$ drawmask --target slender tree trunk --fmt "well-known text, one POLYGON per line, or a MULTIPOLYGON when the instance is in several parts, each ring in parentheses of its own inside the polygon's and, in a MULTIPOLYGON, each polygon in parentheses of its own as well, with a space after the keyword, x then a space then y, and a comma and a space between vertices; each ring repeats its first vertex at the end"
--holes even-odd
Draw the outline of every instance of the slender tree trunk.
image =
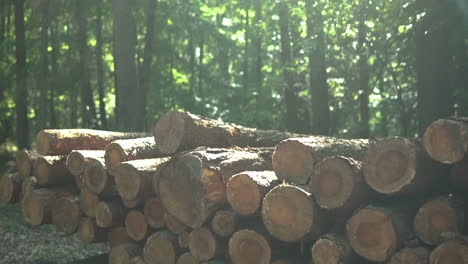
POLYGON ((59 38, 58 34, 59 30, 58 24, 58 20, 55 20, 51 29, 51 43, 52 47, 51 58, 51 68, 52 72, 51 85, 49 101, 49 105, 50 121, 50 127, 57 127, 57 117, 55 111, 56 106, 54 102, 56 96, 56 92, 58 88, 58 59, 60 55, 59 52, 59 41, 58 43, 59 38))
POLYGON ((287 3, 279 3, 279 21, 281 44, 281 57, 282 71, 285 83, 285 93, 284 98, 286 106, 286 126, 288 130, 293 131, 298 131, 300 126, 298 116, 297 101, 297 94, 296 90, 294 86, 294 78, 293 73, 291 69, 292 65, 291 47, 290 36, 290 18, 289 9, 287 3))
POLYGON ((370 119, 369 112, 369 77, 368 52, 368 47, 366 47, 366 39, 367 29, 365 23, 365 15, 367 3, 367 0, 361 5, 360 18, 358 28, 358 42, 357 47, 359 55, 358 65, 359 69, 359 90, 360 112, 360 127, 359 136, 365 138, 369 137, 370 133, 370 127, 369 123, 370 119))
POLYGON ((21 148, 26 148, 29 144, 27 110, 27 99, 26 72, 26 59, 25 36, 24 11, 24 0, 16 0, 15 5, 15 24, 16 46, 16 108, 17 122, 16 127, 18 147, 21 148))
POLYGON ((323 19, 320 8, 318 12, 314 12, 313 2, 310 0, 307 3, 307 29, 308 37, 310 42, 308 46, 310 47, 309 58, 310 86, 312 109, 312 130, 315 134, 328 135, 330 132, 330 123, 329 97, 325 57, 326 47, 324 38, 323 19), (315 22, 312 16, 315 14, 315 22))
POLYGON ((254 80, 255 88, 257 91, 257 96, 256 100, 257 104, 257 110, 261 109, 266 101, 267 101, 265 97, 267 96, 266 92, 263 86, 263 80, 262 63, 263 65, 262 56, 262 31, 261 27, 262 19, 262 0, 255 0, 255 16, 254 20, 255 30, 253 38, 253 44, 256 56, 255 59, 254 80))
POLYGON ((104 99, 105 95, 104 78, 103 55, 102 51, 103 47, 102 30, 102 8, 99 0, 96 2, 97 6, 96 29, 96 58, 97 78, 99 101, 99 107, 100 127, 103 129, 107 129, 107 124, 106 107, 104 99))
POLYGON ((47 113, 48 101, 47 96, 50 88, 49 77, 49 72, 48 49, 49 39, 48 32, 50 23, 49 16, 49 0, 45 0, 40 3, 41 15, 41 21, 40 44, 39 74, 38 79, 39 94, 38 119, 38 128, 41 129, 48 127, 47 121, 48 117, 47 113))
POLYGON ((200 42, 200 52, 198 66, 198 89, 200 97, 202 97, 204 96, 203 87, 203 78, 202 80, 203 73, 203 69, 204 51, 204 40, 203 33, 200 42))
MULTIPOLYGON (((2 44, 4 42, 5 38, 6 16, 5 12, 6 10, 5 5, 6 7, 6 1, 1 1, 0 4, 0 44, 2 44)), ((15 8, 17 3, 18 2, 15 2, 15 8)), ((15 11, 16 13, 16 8, 15 11)))
POLYGON ((111 0, 114 23, 113 27, 114 35, 114 52, 116 68, 115 70, 116 78, 116 88, 118 101, 116 115, 117 113, 117 128, 123 131, 133 131, 142 130, 144 123, 144 117, 138 112, 138 105, 143 103, 139 101, 140 95, 134 91, 139 91, 138 86, 136 70, 135 52, 136 44, 136 25, 131 11, 132 7, 131 2, 124 0, 111 0))
POLYGON ((245 41, 244 48, 244 55, 243 76, 243 84, 244 88, 243 95, 241 98, 243 98, 248 101, 249 95, 248 97, 249 81, 249 53, 248 55, 249 47, 249 10, 247 6, 245 9, 245 30, 244 37, 245 41))

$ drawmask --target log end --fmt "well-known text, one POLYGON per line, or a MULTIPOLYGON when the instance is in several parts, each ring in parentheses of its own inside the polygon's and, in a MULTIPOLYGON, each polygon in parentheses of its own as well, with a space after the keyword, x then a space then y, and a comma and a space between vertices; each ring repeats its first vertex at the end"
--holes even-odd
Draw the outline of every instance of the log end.
POLYGON ((228 237, 236 231, 238 221, 238 217, 236 213, 230 210, 220 210, 215 213, 215 214, 211 221, 211 228, 213 232, 222 237, 228 237))
POLYGON ((171 111, 163 115, 156 124, 153 131, 154 136, 157 147, 161 153, 166 154, 173 154, 183 146, 185 134, 185 123, 186 113, 182 112, 175 111, 171 111))
POLYGON ((21 188, 21 184, 19 180, 19 175, 17 174, 4 174, 0 179, 0 201, 1 201, 5 203, 13 203, 19 201, 19 197, 21 188))
POLYGON ((229 254, 231 259, 234 264, 249 264, 270 263, 271 259, 271 248, 267 240, 256 232, 251 230, 240 230, 233 235, 230 239, 229 244, 229 254))
POLYGON ((248 175, 240 173, 235 175, 231 177, 227 184, 226 188, 226 192, 227 200, 230 205, 232 209, 241 215, 251 215, 255 213, 260 207, 262 198, 259 189, 257 185, 248 175))
POLYGON ((45 205, 43 201, 40 196, 39 196, 34 192, 32 192, 23 197, 22 202, 22 207, 21 205, 23 215, 26 221, 30 224, 34 226, 38 226, 44 223, 45 222, 44 209, 45 205))
POLYGON ((127 155, 120 145, 116 143, 110 143, 107 147, 106 149, 104 159, 105 157, 105 165, 108 170, 111 171, 119 166, 122 162, 127 161, 128 158, 127 155))
POLYGON ((115 181, 117 190, 119 194, 123 199, 128 200, 136 200, 142 188, 142 183, 141 178, 137 169, 130 164, 125 163, 120 165, 111 172, 114 177, 115 181))
POLYGON ((141 251, 141 249, 138 245, 131 243, 125 243, 123 244, 122 244, 112 248, 109 253, 109 264, 128 264, 132 263, 133 259, 139 255, 141 251))
POLYGON ((316 241, 311 250, 313 263, 318 264, 334 264, 345 263, 342 256, 341 249, 337 247, 337 245, 328 239, 323 238, 316 241))
POLYGON ((389 264, 425 264, 429 263, 429 260, 430 250, 427 249, 422 247, 419 247, 415 248, 405 248, 399 251, 393 255, 389 262, 389 264))
POLYGON ((200 227, 193 230, 189 235, 189 248, 192 255, 202 261, 208 260, 214 257, 217 249, 216 239, 211 231, 204 227, 200 227))
POLYGON ((86 216, 91 217, 95 217, 96 215, 96 209, 97 205, 100 201, 99 197, 94 193, 85 188, 81 190, 80 195, 80 207, 86 216))
POLYGON ((176 263, 177 249, 174 245, 173 235, 167 232, 158 232, 150 236, 147 241, 144 247, 143 253, 144 259, 147 263, 176 263))
POLYGON ((86 217, 82 217, 84 218, 81 218, 77 233, 80 240, 84 242, 85 243, 91 243, 95 241, 96 237, 97 229, 96 231, 96 226, 94 223, 94 219, 86 217))
POLYGON ((109 231, 107 235, 107 238, 111 247, 114 247, 131 241, 130 237, 128 235, 125 227, 121 226, 117 227, 116 227, 109 229, 109 231))
POLYGON ((193 256, 190 252, 185 252, 187 253, 182 254, 178 259, 176 263, 177 264, 196 264, 200 263, 198 259, 193 256))
POLYGON ((21 189, 21 193, 22 197, 24 197, 29 193, 33 191, 36 187, 37 185, 37 181, 35 177, 34 176, 30 176, 23 181, 21 189))
POLYGON ((292 183, 301 184, 305 184, 307 183, 315 165, 315 161, 313 154, 309 148, 305 146, 300 142, 293 139, 288 139, 280 142, 276 147, 272 157, 272 163, 273 169, 278 177, 278 178, 292 183))
POLYGON ((151 228, 157 229, 162 227, 165 225, 164 216, 164 208, 159 198, 151 198, 146 201, 144 207, 144 213, 146 221, 151 228))
POLYGON ((80 221, 80 216, 81 214, 79 206, 79 201, 74 197, 65 197, 56 201, 52 209, 52 222, 56 227, 57 231, 67 233, 65 234, 70 234, 74 233, 77 229, 80 221))
POLYGON ((467 245, 457 241, 448 241, 441 244, 432 251, 430 255, 430 264, 468 264, 468 247, 467 245))
POLYGON ((17 169, 20 175, 23 179, 25 179, 30 176, 33 169, 33 163, 31 159, 30 153, 27 149, 23 149, 16 154, 16 161, 17 169))
POLYGON ((140 241, 144 239, 147 233, 148 229, 144 214, 141 211, 137 210, 131 210, 126 216, 125 220, 125 224, 127 232, 130 238, 131 238, 136 241, 140 241))
POLYGON ((122 213, 122 209, 119 205, 102 201, 97 204, 95 211, 96 209, 96 222, 98 226, 104 228, 113 226, 121 215, 122 213))
POLYGON ((70 173, 74 176, 78 176, 82 174, 84 170, 85 166, 85 158, 80 152, 76 151, 73 151, 67 156, 66 165, 70 173))
POLYGON ((92 160, 85 166, 84 173, 84 178, 85 186, 90 190, 97 194, 101 193, 105 188, 108 183, 109 178, 106 170, 104 166, 100 161, 96 160, 92 160))
POLYGON ((443 163, 452 164, 462 159, 467 150, 466 137, 467 130, 458 122, 446 119, 439 119, 431 124, 426 130, 422 138, 424 146, 429 156, 438 161, 443 163))

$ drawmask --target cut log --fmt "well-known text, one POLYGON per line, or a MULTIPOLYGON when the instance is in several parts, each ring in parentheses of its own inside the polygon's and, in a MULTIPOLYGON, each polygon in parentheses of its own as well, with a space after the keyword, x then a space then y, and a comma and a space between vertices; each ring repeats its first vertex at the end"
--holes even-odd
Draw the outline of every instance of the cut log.
POLYGON ((170 158, 156 158, 154 159, 146 159, 129 161, 121 163, 120 165, 111 172, 114 177, 117 189, 120 195, 123 199, 130 200, 140 199, 145 200, 154 195, 153 187, 152 183, 154 174, 160 173, 161 169, 166 165, 170 158))
POLYGON ((38 186, 36 178, 34 176, 30 176, 23 181, 21 189, 21 196, 24 197, 29 193, 35 189, 39 187, 38 186))
POLYGON ((111 247, 112 248, 125 243, 132 242, 133 242, 129 236, 128 235, 124 226, 117 226, 119 227, 114 227, 109 229, 107 238, 111 247))
POLYGON ((328 233, 317 240, 311 248, 312 263, 317 264, 333 264, 350 263, 354 263, 353 261, 356 257, 347 239, 343 235, 334 233, 328 233))
POLYGON ((417 247, 415 248, 404 248, 399 251, 393 255, 389 262, 389 264, 429 264, 429 260, 430 250, 426 248, 422 247, 417 247))
POLYGON ((457 191, 461 194, 465 194, 468 190, 468 155, 464 155, 466 156, 460 161, 452 165, 450 171, 450 179, 451 187, 457 191))
POLYGON ((367 199, 370 189, 367 185, 364 179, 361 168, 361 162, 354 160, 354 159, 341 156, 337 156, 324 159, 316 164, 309 183, 309 188, 317 203, 322 208, 331 211, 343 213, 349 213, 360 206, 367 199))
POLYGON ((191 254, 190 252, 185 252, 187 253, 182 254, 178 259, 176 263, 177 264, 198 264, 200 263, 198 259, 191 254))
POLYGON ((84 180, 84 176, 85 175, 81 174, 77 176, 73 176, 75 185, 80 189, 86 188, 85 182, 84 180))
POLYGON ((37 134, 36 141, 37 150, 40 155, 67 155, 73 150, 105 150, 108 144, 115 140, 122 139, 137 138, 147 136, 147 133, 131 133, 84 129, 45 129, 47 130, 42 130, 37 134))
POLYGON ((109 176, 108 172, 106 170, 104 164, 102 160, 93 159, 88 162, 84 170, 84 178, 85 186, 91 191, 101 196, 105 197, 109 197, 116 196, 117 192, 113 178, 109 176))
POLYGON ((106 149, 105 154, 105 164, 107 169, 111 171, 123 162, 128 161, 142 159, 146 159, 162 157, 165 156, 157 149, 155 141, 153 137, 146 137, 142 138, 119 140, 115 141, 109 144, 106 149))
POLYGON ((189 231, 186 230, 181 232, 178 235, 178 244, 181 249, 188 249, 189 247, 189 231))
POLYGON ((269 239, 253 230, 243 229, 233 234, 229 241, 229 253, 231 260, 233 264, 269 264, 271 260, 272 251, 269 239))
POLYGON ((73 176, 78 176, 84 173, 84 170, 87 163, 91 160, 102 160, 103 162, 105 151, 101 150, 74 150, 68 154, 66 162, 66 165, 68 169, 73 176))
POLYGON ((158 182, 158 193, 163 204, 167 211, 185 224, 193 228, 200 227, 207 219, 211 215, 226 202, 225 184, 230 177, 235 174, 247 170, 267 170, 272 168, 268 160, 272 152, 272 148, 260 149, 213 149, 201 148, 194 151, 186 153, 173 157, 166 166, 162 169, 158 182))
POLYGON ((97 204, 96 209, 96 221, 97 225, 104 228, 111 227, 120 226, 124 224, 125 212, 123 206, 119 203, 115 201, 102 201, 97 204))
POLYGON ((102 228, 98 227, 94 218, 86 217, 82 217, 79 224, 77 233, 80 240, 84 242, 85 243, 94 243, 103 242, 107 241, 107 234, 108 234, 107 230, 102 228))
POLYGON ((80 196, 80 207, 83 212, 86 216, 94 218, 95 216, 96 218, 96 209, 97 205, 100 201, 100 199, 97 194, 94 193, 85 188, 81 189, 80 196))
POLYGON ((164 216, 164 208, 159 198, 155 197, 149 199, 145 202, 144 209, 144 213, 146 221, 151 228, 157 229, 161 228, 165 225, 164 216))
POLYGON ((59 199, 63 197, 74 195, 76 194, 76 190, 74 186, 60 186, 60 187, 36 189, 31 192, 24 197, 21 203, 22 212, 25 219, 28 223, 34 226, 38 226, 44 224, 48 224, 52 223, 52 208, 55 202, 59 199))
POLYGON ((0 179, 0 201, 6 203, 15 203, 19 201, 20 199, 21 188, 22 180, 19 174, 17 173, 11 173, 7 174, 4 174, 0 179))
POLYGON ((443 171, 443 167, 432 161, 422 148, 418 142, 400 137, 387 137, 380 140, 371 142, 363 166, 364 177, 368 185, 377 192, 389 195, 400 194, 414 193, 428 190, 431 185, 443 171))
POLYGON ((425 243, 431 245, 439 245, 442 241, 441 234, 444 232, 465 232, 468 226, 468 222, 466 218, 468 211, 466 205, 463 200, 452 196, 441 196, 427 201, 418 211, 414 219, 414 230, 417 236, 425 243))
POLYGON ((34 172, 36 178, 39 184, 43 186, 57 184, 69 183, 73 181, 73 177, 68 170, 66 166, 66 156, 42 156, 37 159, 35 163, 34 172))
POLYGON ((125 226, 128 234, 130 238, 136 241, 142 241, 147 236, 148 232, 148 226, 146 222, 144 214, 141 211, 137 210, 130 210, 126 216, 125 219, 125 226))
POLYGON ((232 176, 227 183, 226 188, 226 194, 228 203, 235 212, 245 216, 252 215, 260 211, 261 204, 264 197, 271 189, 280 183, 280 182, 273 171, 247 171, 232 176))
POLYGON ((365 139, 355 139, 351 140, 328 137, 320 136, 314 136, 302 138, 292 138, 284 140, 277 145, 273 157, 273 168, 278 178, 291 183, 300 184, 307 184, 316 164, 321 160, 327 157, 340 155, 353 158, 357 160, 362 160, 366 152, 369 141, 365 139))
POLYGON ((464 157, 468 147, 468 118, 453 118, 449 119, 439 119, 427 127, 422 139, 425 148, 430 157, 442 163, 451 164, 458 162, 464 157))
POLYGON ((131 260, 136 257, 137 257, 141 254, 142 250, 140 246, 134 243, 125 243, 112 248, 111 249, 109 253, 109 264, 131 264, 131 260))
POLYGON ((285 242, 296 242, 305 239, 316 239, 318 236, 327 231, 327 224, 323 217, 323 213, 315 203, 306 187, 301 188, 293 185, 282 184, 272 189, 264 198, 262 206, 262 218, 266 228, 273 237, 285 242))
POLYGON ((404 243, 412 238, 411 221, 414 215, 411 208, 394 208, 367 206, 357 211, 347 222, 346 227, 347 236, 352 247, 355 252, 362 257, 370 261, 381 262, 388 261, 391 256, 398 250, 403 247, 404 243))
POLYGON ((67 197, 63 197, 55 202, 52 208, 52 222, 55 226, 57 231, 62 232, 66 234, 70 234, 74 233, 77 229, 81 218, 80 201, 78 196, 71 196, 67 197))
POLYGON ((163 219, 164 217, 164 222, 167 228, 173 233, 177 235, 178 234, 187 230, 189 228, 185 225, 175 217, 166 211, 164 214, 163 219))
POLYGON ((167 231, 161 231, 155 233, 149 237, 144 247, 143 252, 144 259, 147 264, 175 264, 180 251, 178 246, 177 239, 175 235, 167 231))
POLYGON ((447 241, 441 244, 432 251, 430 255, 430 264, 468 264, 468 245, 459 241, 453 240, 451 241, 447 241))
POLYGON ((144 261, 142 256, 136 256, 131 259, 130 260, 130 264, 146 264, 146 262, 144 261))
POLYGON ((17 169, 22 179, 26 179, 28 177, 33 175, 33 170, 35 162, 39 156, 39 154, 35 151, 24 149, 23 149, 16 154, 16 163, 17 169))
POLYGON ((227 241, 217 236, 206 227, 200 227, 194 229, 189 236, 189 248, 192 255, 201 261, 206 261, 222 255, 226 252, 227 241))
POLYGON ((284 139, 299 136, 296 134, 271 130, 262 130, 244 127, 199 116, 186 112, 171 111, 162 116, 156 124, 154 128, 154 135, 157 147, 163 153, 168 154, 172 154, 178 151, 190 149, 201 146, 214 147, 229 147, 233 146, 246 147, 273 147, 279 142, 284 139))
POLYGON ((221 237, 228 237, 232 235, 237 229, 237 228, 239 221, 239 217, 234 211, 230 210, 220 210, 215 213, 215 214, 211 221, 211 228, 215 234, 221 237))

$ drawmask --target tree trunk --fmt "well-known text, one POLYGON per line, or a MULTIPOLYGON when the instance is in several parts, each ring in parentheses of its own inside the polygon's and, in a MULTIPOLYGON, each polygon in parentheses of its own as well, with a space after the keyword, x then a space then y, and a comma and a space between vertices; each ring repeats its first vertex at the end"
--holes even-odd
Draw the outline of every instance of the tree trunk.
POLYGON ((40 155, 67 155, 73 150, 105 150, 108 144, 119 139, 126 139, 143 137, 147 135, 146 133, 128 133, 98 130, 84 129, 49 129, 45 130, 41 130, 37 135, 36 140, 37 150, 40 155))
POLYGON ((136 36, 136 27, 132 12, 132 6, 130 2, 123 0, 111 0, 112 5, 114 41, 114 52, 116 68, 115 67, 117 99, 118 104, 116 106, 117 127, 123 131, 141 131, 144 126, 144 122, 145 117, 138 112, 139 104, 142 104, 139 92, 134 92, 140 90, 138 87, 135 58, 136 36))
POLYGON ((175 217, 166 211, 164 214, 163 218, 166 226, 169 231, 176 235, 188 230, 188 227, 185 225, 175 217))
POLYGON ((250 38, 249 29, 249 8, 248 6, 244 8, 245 14, 244 35, 244 48, 243 52, 244 58, 242 74, 243 82, 243 95, 241 98, 246 101, 244 102, 248 102, 249 98, 249 40, 250 42, 249 36, 250 38))
POLYGON ((33 170, 36 161, 39 156, 37 152, 25 149, 24 149, 16 153, 16 165, 19 173, 22 179, 26 179, 28 177, 33 175, 33 170))
MULTIPOLYGON (((15 23, 16 71, 16 91, 15 95, 16 111, 16 136, 19 149, 20 148, 26 148, 29 144, 29 127, 27 115, 28 109, 28 103, 27 99, 28 97, 26 79, 27 81, 26 64, 25 30, 24 15, 24 0, 17 0, 15 3, 15 23)), ((3 43, 4 30, 3 23, 1 35, 2 40, 0 43, 3 43)), ((2 22, 4 14, 3 10, 5 3, 2 1, 2 22)))
POLYGON ((116 201, 102 201, 97 204, 95 211, 96 211, 96 222, 98 226, 103 228, 120 226, 124 224, 125 211, 122 205, 116 201))
POLYGON ((227 200, 232 209, 237 213, 244 216, 253 215, 259 212, 264 197, 271 189, 280 183, 280 182, 273 171, 246 171, 232 176, 227 183, 226 188, 226 192, 227 200))
MULTIPOLYGON (((262 0, 256 0, 255 3, 254 34, 253 33, 252 43, 256 57, 255 55, 254 76, 254 86, 257 90, 256 105, 257 109, 261 109, 265 104, 268 100, 270 96, 265 89, 266 87, 263 86, 264 75, 262 71, 263 62, 262 57, 263 54, 262 49, 262 43, 263 31, 261 27, 262 23, 262 0)), ((257 112, 257 122, 261 122, 261 117, 257 112)), ((260 123, 256 124, 260 126, 260 123)))
POLYGON ((98 90, 99 102, 99 118, 100 116, 101 129, 107 129, 107 120, 106 107, 104 99, 105 95, 105 88, 104 83, 105 75, 103 63, 103 46, 102 27, 103 29, 102 22, 102 9, 100 1, 96 1, 96 10, 97 12, 96 19, 96 69, 98 90))
POLYGON ((42 156, 38 158, 35 164, 34 171, 35 176, 37 180, 38 184, 44 186, 57 184, 68 183, 73 181, 73 177, 68 170, 66 166, 66 155, 58 155, 56 156, 42 156))
POLYGON ((125 219, 125 226, 128 234, 131 239, 135 241, 144 241, 148 233, 148 226, 143 213, 139 210, 130 210, 126 216, 125 219))
POLYGON ((328 233, 317 240, 311 248, 312 263, 317 264, 333 264, 350 263, 354 263, 356 256, 351 247, 346 237, 340 234, 334 233, 328 233))
POLYGON ((199 146, 216 147, 228 147, 232 146, 247 147, 273 147, 282 140, 287 138, 300 136, 299 135, 285 132, 270 130, 260 130, 223 122, 203 117, 186 112, 171 111, 165 114, 156 124, 154 130, 154 135, 157 147, 163 153, 168 154, 172 154, 178 151, 194 148, 199 146))
POLYGON ((178 259, 176 263, 177 264, 196 264, 200 263, 198 259, 191 254, 190 252, 185 252, 187 253, 182 254, 178 259))
POLYGON ((118 226, 118 227, 111 228, 108 233, 108 240, 111 247, 112 248, 116 247, 116 246, 131 242, 133 242, 126 232, 126 228, 122 226, 118 226))
POLYGON ((143 254, 145 262, 149 264, 168 263, 175 263, 178 256, 180 252, 177 241, 177 237, 171 233, 167 231, 161 231, 155 233, 149 237, 145 245, 143 250, 143 254))
POLYGON ((237 229, 237 227, 239 223, 239 216, 234 211, 230 210, 220 210, 216 212, 211 221, 211 230, 217 235, 221 237, 230 237, 237 229))
POLYGON ((431 253, 429 249, 423 247, 419 247, 413 248, 406 247, 394 254, 388 263, 391 264, 429 264, 429 257, 430 253, 431 253))
POLYGON ((84 181, 86 188, 95 193, 103 197, 112 197, 117 195, 116 185, 113 177, 110 176, 108 172, 105 168, 103 160, 94 159, 89 161, 85 168, 84 173, 84 181))
POLYGON ((106 149, 105 158, 105 162, 107 170, 111 171, 120 165, 122 162, 140 159, 158 158, 164 156, 157 148, 155 142, 154 137, 144 137, 146 138, 141 138, 121 140, 117 140, 109 144, 106 149))
POLYGON ((104 158, 104 154, 105 152, 101 150, 75 150, 69 153, 66 161, 66 165, 70 173, 74 176, 78 176, 84 173, 85 167, 93 160, 103 160, 104 158))
POLYGON ((49 70, 48 51, 49 41, 48 32, 50 23, 49 4, 49 0, 41 1, 39 6, 41 14, 41 19, 40 43, 39 74, 38 79, 39 97, 39 101, 37 117, 37 123, 39 129, 43 129, 47 127, 48 111, 48 99, 47 95, 50 88, 49 77, 49 70))
POLYGON ((52 222, 55 226, 58 232, 63 232, 66 234, 71 234, 75 233, 78 227, 81 218, 80 203, 78 196, 72 196, 68 197, 64 197, 60 199, 55 202, 52 208, 52 222))
POLYGON ((19 201, 20 200, 20 196, 22 181, 18 173, 14 173, 10 174, 5 174, 1 177, 0 178, 0 201, 4 203, 15 203, 19 201))
POLYGON ((441 244, 432 251, 430 255, 430 264, 448 264, 457 263, 464 264, 468 263, 467 258, 468 260, 468 244, 457 241, 453 240, 452 241, 448 241, 441 244))
POLYGON ((142 251, 142 248, 138 245, 134 243, 125 243, 112 248, 111 249, 109 253, 109 264, 121 264, 126 263, 131 264, 130 260, 141 255, 142 251))
POLYGON ((222 239, 218 237, 214 234, 207 228, 203 227, 199 227, 194 229, 189 236, 189 248, 192 255, 201 261, 206 261, 222 255, 225 253, 227 241, 222 239))
POLYGON ((267 170, 271 168, 268 160, 272 149, 248 149, 244 150, 236 149, 217 149, 204 148, 173 157, 160 173, 158 188, 158 193, 164 206, 168 212, 185 224, 193 228, 199 227, 226 201, 225 188, 225 184, 230 177, 235 174, 245 170, 267 170))
POLYGON ((82 188, 80 194, 80 207, 84 214, 89 217, 94 218, 96 217, 96 209, 97 205, 100 201, 100 199, 98 195, 91 191, 86 188, 82 188))
POLYGON ((249 264, 270 263, 271 259, 272 252, 271 243, 271 238, 263 233, 259 233, 254 230, 247 229, 243 229, 238 231, 232 235, 229 241, 229 255, 231 260, 233 264, 249 264))
POLYGON ((148 199, 147 199, 144 206, 144 213, 146 221, 151 228, 156 229, 162 228, 165 224, 164 219, 164 208, 159 198, 155 197, 152 198, 148 199))
POLYGON ((284 140, 277 145, 273 154, 273 168, 278 178, 292 183, 301 184, 306 184, 313 172, 314 168, 318 162, 327 157, 339 155, 353 158, 357 160, 362 160, 365 155, 369 141, 364 139, 355 139, 349 140, 329 137, 315 136, 304 138, 296 138, 284 140))
POLYGON ((34 176, 30 176, 23 180, 23 182, 21 188, 21 198, 23 198, 25 197, 34 190, 38 188, 38 185, 37 180, 34 176))
POLYGON ((365 17, 368 3, 368 0, 365 0, 360 7, 361 10, 359 15, 358 36, 358 41, 357 48, 359 55, 358 65, 359 69, 359 87, 360 121, 360 131, 359 136, 363 138, 368 138, 370 135, 370 129, 369 98, 370 93, 371 93, 369 85, 370 74, 369 72, 368 57, 369 49, 366 38, 367 30, 365 23, 365 17))
POLYGON ((105 229, 98 227, 94 218, 86 217, 82 217, 79 224, 77 234, 78 232, 78 234, 79 239, 85 243, 96 243, 103 242, 107 241, 107 229, 105 229))

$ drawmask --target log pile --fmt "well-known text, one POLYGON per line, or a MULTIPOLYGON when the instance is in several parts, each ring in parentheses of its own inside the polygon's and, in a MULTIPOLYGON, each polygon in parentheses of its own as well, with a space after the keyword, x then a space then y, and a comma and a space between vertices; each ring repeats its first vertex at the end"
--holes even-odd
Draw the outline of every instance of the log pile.
POLYGON ((394 263, 468 264, 468 195, 468 118, 454 118, 439 120, 429 126, 421 140, 390 137, 369 140, 300 135, 277 131, 253 129, 213 120, 183 112, 169 112, 156 123, 153 135, 77 129, 40 131, 36 142, 37 150, 21 150, 0 181, 0 200, 6 203, 21 203, 24 218, 32 225, 54 224, 59 232, 77 235, 85 243, 110 243, 109 263, 182 264, 186 263, 283 264, 394 263))

